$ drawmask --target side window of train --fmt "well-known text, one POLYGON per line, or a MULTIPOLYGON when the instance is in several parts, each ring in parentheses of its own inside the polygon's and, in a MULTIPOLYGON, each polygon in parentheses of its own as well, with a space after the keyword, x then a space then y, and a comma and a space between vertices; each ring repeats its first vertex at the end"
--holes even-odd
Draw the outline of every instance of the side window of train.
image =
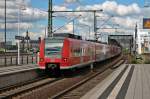
POLYGON ((72 47, 72 57, 78 57, 80 53, 80 49, 79 49, 76 47, 72 47))
POLYGON ((73 46, 73 57, 77 56, 76 55, 76 50, 73 46))
POLYGON ((81 56, 84 56, 84 48, 81 48, 81 56))
POLYGON ((85 49, 83 47, 83 56, 85 56, 85 49))
POLYGON ((80 46, 77 50, 77 52, 78 54, 76 55, 80 56, 80 46))
POLYGON ((71 57, 73 57, 74 56, 73 49, 71 46, 71 57))
POLYGON ((78 55, 77 50, 77 48, 75 48, 74 53, 76 58, 78 56, 77 53, 78 55))
POLYGON ((80 47, 78 47, 74 50, 76 51, 74 52, 76 57, 79 57, 80 55, 80 50, 81 52, 80 47))
POLYGON ((71 57, 75 57, 75 47, 72 46, 71 49, 71 57))
POLYGON ((89 46, 88 49, 88 56, 91 56, 92 54, 91 46, 89 46))

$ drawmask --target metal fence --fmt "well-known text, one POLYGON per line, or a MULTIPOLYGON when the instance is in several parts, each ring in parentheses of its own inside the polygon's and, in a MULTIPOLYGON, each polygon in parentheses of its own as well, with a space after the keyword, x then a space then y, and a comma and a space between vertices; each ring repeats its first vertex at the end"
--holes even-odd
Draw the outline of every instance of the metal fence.
MULTIPOLYGON (((1 56, 0 54, 0 66, 11 66, 18 65, 18 56, 16 55, 11 55, 4 57, 6 56, 1 56)), ((38 55, 36 54, 32 55, 21 55, 20 58, 20 64, 19 65, 33 64, 37 64, 38 60, 38 55)))

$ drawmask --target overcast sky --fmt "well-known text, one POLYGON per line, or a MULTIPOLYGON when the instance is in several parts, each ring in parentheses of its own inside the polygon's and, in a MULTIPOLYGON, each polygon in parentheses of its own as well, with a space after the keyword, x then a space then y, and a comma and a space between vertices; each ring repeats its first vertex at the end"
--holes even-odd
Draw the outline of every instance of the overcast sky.
MULTIPOLYGON (((144 15, 146 17, 150 16, 149 9, 148 10, 144 8, 143 9, 144 4, 144 0, 53 0, 53 10, 84 10, 98 10, 103 9, 103 12, 98 12, 96 13, 97 19, 97 27, 101 29, 97 31, 102 33, 109 32, 107 33, 112 33, 116 32, 116 30, 110 28, 118 28, 117 32, 122 32, 126 33, 128 32, 133 33, 134 31, 135 24, 138 23, 138 27, 141 28, 141 21, 144 15)), ((47 12, 46 12, 48 8, 48 0, 7 0, 7 33, 11 33, 11 37, 7 34, 7 38, 14 38, 15 35, 17 35, 18 23, 18 13, 20 17, 19 19, 20 21, 20 35, 25 35, 26 30, 29 30, 31 38, 36 38, 40 36, 44 36, 45 32, 45 28, 47 27, 47 12), (20 8, 20 10, 17 9, 20 8)), ((80 15, 82 16, 78 18, 75 21, 75 33, 82 35, 86 38, 87 38, 87 34, 89 37, 89 26, 90 28, 90 32, 91 32, 90 36, 92 37, 94 33, 93 30, 93 13, 86 13, 82 12, 84 13, 54 13, 55 16, 66 16, 64 17, 58 17, 54 18, 53 23, 54 21, 53 30, 57 30, 56 32, 68 32, 72 33, 73 29, 73 24, 72 22, 68 24, 67 25, 67 21, 79 16, 80 15), (59 30, 56 29, 64 25, 65 23, 65 27, 59 30)), ((1 35, 4 34, 4 17, 5 19, 4 12, 4 0, 0 0, 0 31, 1 35)))

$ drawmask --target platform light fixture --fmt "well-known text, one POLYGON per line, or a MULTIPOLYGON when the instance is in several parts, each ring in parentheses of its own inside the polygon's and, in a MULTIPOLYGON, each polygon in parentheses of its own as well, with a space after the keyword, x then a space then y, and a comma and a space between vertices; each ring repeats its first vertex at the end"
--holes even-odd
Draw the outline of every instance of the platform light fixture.
POLYGON ((4 10, 5 14, 5 38, 4 36, 5 42, 4 40, 5 44, 5 47, 4 52, 5 50, 4 54, 5 52, 5 67, 6 65, 6 27, 7 29, 6 24, 6 8, 7 4, 6 6, 6 0, 5 1, 5 12, 4 10))
MULTIPOLYGON (((21 10, 25 10, 27 9, 23 6, 21 6, 18 2, 18 37, 20 34, 20 12, 21 10)), ((19 38, 17 42, 18 46, 18 65, 20 65, 20 42, 19 38)), ((16 1, 16 3, 17 3, 17 2, 16 1)))

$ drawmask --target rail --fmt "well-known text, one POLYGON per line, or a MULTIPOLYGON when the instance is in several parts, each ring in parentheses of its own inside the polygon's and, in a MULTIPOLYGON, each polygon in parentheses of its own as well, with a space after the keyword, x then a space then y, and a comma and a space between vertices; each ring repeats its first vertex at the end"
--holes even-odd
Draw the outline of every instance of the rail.
POLYGON ((62 78, 55 78, 57 79, 53 78, 48 78, 42 79, 44 78, 41 79, 36 81, 32 83, 33 82, 30 83, 29 81, 29 84, 25 84, 24 86, 24 84, 18 87, 15 86, 13 89, 13 87, 11 88, 10 86, 10 90, 6 91, 6 88, 5 90, 4 88, 5 92, 1 92, 0 94, 0 98, 7 99, 8 97, 8 99, 16 96, 22 93, 29 92, 31 90, 41 87, 45 85, 54 83, 55 82, 64 79, 62 78))
MULTIPOLYGON (((94 72, 88 76, 84 79, 80 81, 72 86, 62 91, 51 97, 49 98, 52 99, 66 99, 64 98, 65 96, 66 95, 70 92, 80 87, 84 84, 90 81, 91 80, 92 80, 101 74, 105 72, 109 69, 111 69, 111 67, 117 64, 118 64, 118 60, 120 64, 120 59, 121 61, 122 57, 119 58, 115 61, 106 65, 105 68, 102 69, 102 67, 99 71, 95 72, 94 72)), ((77 96, 78 92, 77 92, 73 94, 74 95, 70 94, 66 97, 69 99, 72 98, 73 95, 77 96)))

